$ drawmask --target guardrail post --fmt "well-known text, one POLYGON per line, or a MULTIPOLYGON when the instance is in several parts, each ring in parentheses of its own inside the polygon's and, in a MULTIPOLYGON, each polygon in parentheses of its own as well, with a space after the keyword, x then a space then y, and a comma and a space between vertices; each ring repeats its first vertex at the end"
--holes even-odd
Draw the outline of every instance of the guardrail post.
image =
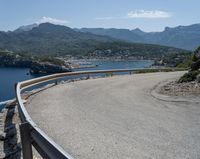
POLYGON ((86 78, 86 79, 90 79, 90 75, 88 74, 86 78))
POLYGON ((27 123, 22 123, 20 126, 20 128, 21 140, 22 144, 23 158, 26 159, 33 159, 32 148, 30 134, 30 127, 28 123, 26 122, 27 123))
POLYGON ((56 80, 55 83, 55 85, 58 85, 58 80, 56 80))

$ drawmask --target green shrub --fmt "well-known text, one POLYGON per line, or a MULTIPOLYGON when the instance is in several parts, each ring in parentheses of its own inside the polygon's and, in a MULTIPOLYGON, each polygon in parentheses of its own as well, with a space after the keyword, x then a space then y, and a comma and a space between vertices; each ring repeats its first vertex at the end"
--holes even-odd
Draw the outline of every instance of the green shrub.
POLYGON ((149 68, 151 69, 146 68, 148 69, 143 69, 135 71, 134 73, 147 73, 162 72, 167 72, 180 71, 184 71, 188 69, 184 68, 162 68, 160 69, 158 68, 153 69, 149 68))
POLYGON ((185 60, 185 61, 181 63, 176 66, 178 68, 189 68, 190 67, 192 63, 192 59, 189 59, 185 60))
POLYGON ((200 72, 198 71, 191 71, 187 73, 186 73, 180 78, 178 82, 181 83, 186 82, 190 82, 195 80, 197 76, 200 72))
POLYGON ((113 75, 113 73, 111 72, 107 73, 104 75, 107 77, 112 77, 113 75))
POLYGON ((192 61, 194 62, 198 61, 198 59, 196 55, 194 53, 192 56, 192 61))

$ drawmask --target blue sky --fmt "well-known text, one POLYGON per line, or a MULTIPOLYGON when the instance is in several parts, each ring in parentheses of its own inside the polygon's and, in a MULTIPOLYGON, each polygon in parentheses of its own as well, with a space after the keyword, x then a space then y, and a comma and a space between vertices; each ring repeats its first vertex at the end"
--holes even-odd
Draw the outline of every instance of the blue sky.
POLYGON ((116 28, 127 28, 129 29, 140 28, 145 31, 162 31, 166 26, 173 27, 179 25, 188 25, 196 23, 200 23, 200 13, 199 15, 200 0, 0 0, 0 30, 6 31, 15 29, 20 26, 35 23, 46 22, 50 22, 65 25, 71 27, 93 27, 116 28))

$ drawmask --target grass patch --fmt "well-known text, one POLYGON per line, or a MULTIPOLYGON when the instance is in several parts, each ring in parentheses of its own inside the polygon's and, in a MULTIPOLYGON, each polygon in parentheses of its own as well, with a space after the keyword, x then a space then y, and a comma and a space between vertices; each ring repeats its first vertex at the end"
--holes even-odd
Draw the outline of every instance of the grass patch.
POLYGON ((104 75, 107 77, 112 77, 113 75, 113 73, 111 72, 107 73, 104 75))
POLYGON ((157 68, 159 69, 143 69, 135 71, 135 73, 146 73, 161 72, 168 72, 181 71, 185 71, 189 69, 185 68, 165 68, 161 69, 157 68))

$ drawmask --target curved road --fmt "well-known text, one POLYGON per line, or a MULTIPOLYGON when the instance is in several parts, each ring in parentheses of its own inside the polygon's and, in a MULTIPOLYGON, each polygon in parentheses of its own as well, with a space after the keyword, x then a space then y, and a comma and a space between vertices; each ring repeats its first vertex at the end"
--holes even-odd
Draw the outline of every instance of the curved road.
POLYGON ((28 111, 33 119, 39 127, 51 137, 69 153, 76 158, 81 159, 134 159, 200 159, 200 104, 187 102, 167 102, 159 100, 151 96, 150 91, 155 85, 164 80, 177 78, 181 76, 184 72, 174 72, 172 73, 155 73, 131 75, 119 76, 115 76, 111 78, 104 78, 87 80, 58 85, 42 92, 32 97, 26 105, 28 111))

